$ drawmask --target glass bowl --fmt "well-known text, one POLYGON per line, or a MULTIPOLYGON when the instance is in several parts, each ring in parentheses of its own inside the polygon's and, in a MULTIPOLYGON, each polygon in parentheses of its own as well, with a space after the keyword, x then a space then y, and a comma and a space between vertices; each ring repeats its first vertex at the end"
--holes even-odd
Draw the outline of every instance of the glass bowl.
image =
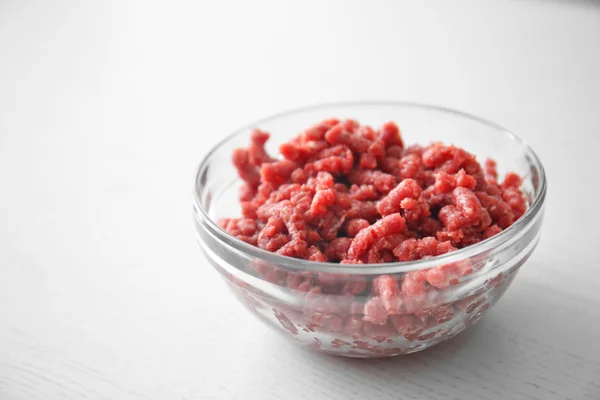
POLYGON ((454 336, 473 324, 502 296, 536 246, 540 236, 546 189, 545 173, 539 158, 524 142, 506 129, 477 117, 440 107, 396 102, 372 102, 321 105, 287 112, 257 122, 228 136, 209 152, 201 163, 197 173, 193 198, 195 226, 201 247, 208 260, 222 275, 238 299, 255 315, 267 325, 281 332, 294 341, 311 348, 332 354, 357 357, 380 357, 411 353, 428 348, 454 336), (399 125, 406 144, 428 144, 434 140, 457 145, 476 155, 480 162, 489 157, 497 160, 499 175, 512 170, 524 178, 522 188, 528 203, 528 210, 518 221, 497 235, 469 247, 426 260, 382 264, 350 265, 311 262, 277 255, 247 244, 229 235, 216 224, 218 218, 239 216, 238 189, 241 183, 231 162, 231 156, 234 148, 247 146, 251 129, 259 128, 272 134, 266 146, 270 154, 278 154, 277 146, 293 137, 303 129, 327 118, 351 118, 372 126, 378 126, 388 121, 394 121, 399 125), (432 288, 416 295, 387 298, 382 294, 377 302, 395 311, 381 317, 365 311, 365 305, 373 300, 370 287, 390 279, 400 281, 422 271, 460 267, 468 266, 472 272, 453 285, 441 290, 432 288), (354 295, 339 295, 339 290, 328 291, 327 287, 349 287, 354 295), (314 284, 317 280, 324 289, 315 290, 314 284))

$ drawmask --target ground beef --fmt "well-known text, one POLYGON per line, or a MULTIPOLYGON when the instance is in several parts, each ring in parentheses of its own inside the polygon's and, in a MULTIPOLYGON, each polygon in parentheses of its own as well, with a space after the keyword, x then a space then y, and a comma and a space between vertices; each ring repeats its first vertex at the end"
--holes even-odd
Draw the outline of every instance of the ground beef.
MULTIPOLYGON (((252 245, 277 254, 318 262, 338 262, 342 264, 363 264, 410 261, 430 258, 471 245, 500 233, 525 213, 528 204, 521 190, 522 178, 509 172, 500 183, 494 160, 487 160, 482 167, 473 155, 461 148, 436 142, 426 146, 414 145, 406 147, 396 124, 390 121, 376 130, 352 120, 329 119, 310 127, 288 142, 281 144, 279 159, 268 155, 264 147, 270 135, 257 129, 252 132, 249 147, 235 150, 231 159, 243 183, 239 195, 243 217, 222 219, 220 224, 228 233, 252 245)), ((424 310, 419 298, 457 283, 472 271, 468 264, 459 262, 427 270, 414 271, 396 276, 381 276, 369 281, 358 277, 329 274, 307 275, 268 271, 259 272, 265 279, 307 293, 307 309, 316 327, 325 320, 332 330, 349 332, 375 332, 382 339, 382 332, 392 331, 413 337, 419 336, 430 319, 441 323, 453 314, 447 306, 424 310), (318 301, 320 293, 349 296, 350 304, 341 308, 318 301)))
POLYGON ((370 253, 380 259, 390 258, 384 250, 391 250, 395 257, 391 261, 403 261, 397 254, 406 254, 405 248, 385 249, 378 240, 402 231, 410 244, 409 238, 447 241, 455 248, 461 248, 494 235, 509 226, 526 211, 526 200, 520 188, 522 179, 512 172, 499 184, 495 161, 487 160, 483 168, 467 150, 437 142, 427 146, 412 146, 405 148, 397 125, 390 121, 376 131, 355 121, 330 119, 309 128, 290 141, 280 146, 282 159, 274 159, 263 148, 270 135, 257 129, 251 133, 251 142, 248 148, 235 150, 232 159, 240 177, 244 181, 240 194, 244 218, 223 220, 221 225, 230 234, 264 249, 299 258, 319 260, 309 248, 307 240, 310 233, 316 247, 323 250, 323 254, 335 253, 334 261, 366 261, 366 254, 370 253), (344 259, 340 259, 337 247, 327 250, 337 238, 352 238, 344 259))

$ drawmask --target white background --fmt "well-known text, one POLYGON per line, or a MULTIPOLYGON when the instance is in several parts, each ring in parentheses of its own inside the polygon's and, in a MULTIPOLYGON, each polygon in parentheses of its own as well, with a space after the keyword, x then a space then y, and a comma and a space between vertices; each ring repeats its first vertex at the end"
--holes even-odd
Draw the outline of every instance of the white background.
POLYGON ((107 399, 352 399, 600 399, 600 276, 598 199, 600 132, 600 5, 592 1, 512 0, 432 1, 302 1, 110 2, 1 0, 0 5, 0 400, 107 399), (216 141, 242 125, 282 110, 326 101, 392 99, 440 104, 473 113, 505 125, 528 141, 544 161, 549 178, 547 216, 540 245, 504 298, 476 327, 447 343, 420 354, 381 361, 349 360, 318 355, 293 346, 257 322, 238 305, 198 250, 192 225, 190 198, 194 169, 201 158, 216 141))

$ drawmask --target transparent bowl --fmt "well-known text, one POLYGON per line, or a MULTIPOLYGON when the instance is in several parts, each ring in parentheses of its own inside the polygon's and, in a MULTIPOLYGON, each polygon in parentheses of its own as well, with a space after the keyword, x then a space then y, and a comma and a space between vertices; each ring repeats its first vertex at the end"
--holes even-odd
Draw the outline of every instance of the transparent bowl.
POLYGON ((208 260, 222 275, 238 299, 263 322, 281 332, 294 341, 311 348, 332 354, 356 357, 380 357, 411 353, 428 348, 456 335, 477 321, 503 294, 522 265, 532 253, 540 237, 546 189, 545 173, 539 158, 523 141, 502 127, 471 115, 439 107, 405 103, 373 102, 322 105, 283 113, 257 122, 228 136, 207 154, 198 169, 193 199, 195 225, 201 247, 208 260), (272 134, 266 149, 272 154, 277 154, 278 145, 290 139, 303 129, 326 118, 353 118, 364 124, 375 126, 393 120, 399 125, 406 143, 428 144, 434 140, 457 145, 476 155, 480 162, 489 157, 498 161, 499 175, 512 170, 524 178, 522 189, 528 200, 528 210, 520 219, 503 232, 472 246, 426 260, 383 264, 351 265, 312 262, 280 256, 249 245, 228 234, 215 223, 218 218, 239 216, 238 188, 241 183, 231 162, 232 151, 237 147, 247 146, 251 129, 259 128, 272 134), (397 312, 382 320, 375 321, 363 312, 364 304, 372 298, 369 288, 374 280, 386 275, 401 281, 415 271, 423 271, 433 268, 450 268, 460 264, 469 266, 473 272, 454 285, 442 290, 433 288, 419 295, 386 300, 400 302, 392 306, 397 312), (342 295, 308 290, 317 279, 332 286, 365 285, 367 289, 360 295, 342 295), (304 290, 294 289, 300 282, 305 282, 304 290))

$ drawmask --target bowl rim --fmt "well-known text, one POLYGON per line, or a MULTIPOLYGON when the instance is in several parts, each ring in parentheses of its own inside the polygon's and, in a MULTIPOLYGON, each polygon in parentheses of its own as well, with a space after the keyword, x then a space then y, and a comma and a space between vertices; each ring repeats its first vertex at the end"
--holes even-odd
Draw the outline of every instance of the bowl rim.
POLYGON ((539 157, 523 139, 501 125, 469 113, 437 105, 422 103, 399 101, 375 101, 351 101, 323 103, 287 110, 258 120, 234 131, 214 145, 203 157, 197 168, 194 181, 193 202, 196 218, 200 218, 204 228, 208 229, 210 233, 240 256, 250 256, 259 260, 291 270, 336 273, 355 275, 363 275, 394 274, 426 269, 470 258, 498 247, 515 236, 534 221, 543 208, 547 190, 547 181, 544 167, 539 157), (316 262, 284 256, 264 250, 249 244, 227 233, 209 216, 199 197, 201 177, 214 153, 232 138, 270 121, 291 115, 314 110, 341 107, 359 107, 362 106, 398 106, 406 108, 415 108, 448 114, 476 121, 503 133, 521 146, 531 162, 539 172, 540 185, 539 194, 523 216, 509 227, 498 234, 473 245, 424 260, 370 264, 343 264, 327 262, 316 262))

